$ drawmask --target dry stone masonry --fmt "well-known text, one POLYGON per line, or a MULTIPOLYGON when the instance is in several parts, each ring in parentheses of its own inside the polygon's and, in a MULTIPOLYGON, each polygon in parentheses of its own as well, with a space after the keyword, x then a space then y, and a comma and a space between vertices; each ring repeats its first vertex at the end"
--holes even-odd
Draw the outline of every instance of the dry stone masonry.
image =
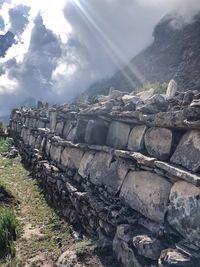
POLYGON ((152 90, 135 95, 112 90, 109 96, 94 96, 89 102, 50 107, 40 102, 36 108, 21 108, 13 110, 10 121, 9 132, 16 142, 23 160, 31 169, 43 188, 48 198, 67 220, 76 225, 82 226, 87 233, 98 238, 101 246, 112 249, 115 256, 124 267, 145 267, 200 266, 200 95, 195 91, 189 91, 185 93, 176 93, 171 81, 172 93, 169 87, 166 95, 154 94, 152 90))

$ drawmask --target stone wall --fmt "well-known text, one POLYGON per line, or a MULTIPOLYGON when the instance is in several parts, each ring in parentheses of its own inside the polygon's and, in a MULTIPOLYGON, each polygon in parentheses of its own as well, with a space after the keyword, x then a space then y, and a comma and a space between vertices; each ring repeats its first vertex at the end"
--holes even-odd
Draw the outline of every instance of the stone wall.
POLYGON ((166 266, 199 266, 200 248, 200 127, 199 119, 200 109, 198 102, 198 96, 190 98, 187 103, 188 95, 195 96, 195 92, 181 93, 172 98, 161 95, 144 95, 139 96, 126 95, 114 90, 109 96, 96 97, 91 104, 67 105, 52 107, 39 103, 37 108, 21 108, 13 110, 11 117, 9 132, 17 144, 23 160, 29 166, 44 189, 48 198, 67 220, 74 224, 83 227, 88 234, 98 237, 100 246, 112 248, 115 256, 122 265, 127 267, 166 266))

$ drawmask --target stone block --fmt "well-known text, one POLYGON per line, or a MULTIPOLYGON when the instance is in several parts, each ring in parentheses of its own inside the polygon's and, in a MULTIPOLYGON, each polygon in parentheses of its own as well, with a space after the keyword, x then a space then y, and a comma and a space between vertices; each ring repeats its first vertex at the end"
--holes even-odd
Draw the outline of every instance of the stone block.
POLYGON ((171 152, 173 137, 171 130, 165 128, 153 127, 149 129, 148 129, 145 135, 145 146, 148 153, 148 154, 161 160, 167 160, 169 157, 171 152))
POLYGON ((102 152, 98 152, 100 153, 96 153, 90 165, 89 170, 89 174, 90 180, 93 184, 98 185, 104 185, 104 186, 110 194, 115 195, 119 190, 120 189, 128 170, 123 161, 117 160, 114 159, 112 155, 102 152))
POLYGON ((171 187, 171 183, 170 183, 163 177, 151 172, 147 171, 132 171, 128 173, 125 179, 121 189, 120 196, 129 206, 142 214, 146 217, 154 221, 159 222, 163 222, 165 214, 167 210, 167 206, 171 187))
POLYGON ((66 167, 74 169, 79 169, 81 160, 83 156, 84 152, 82 150, 75 148, 68 148, 68 147, 64 149, 61 155, 61 164, 66 167))
POLYGON ((195 245, 200 246, 200 188, 193 185, 184 181, 177 181, 173 186, 171 190, 170 197, 170 201, 168 209, 168 214, 167 218, 170 225, 175 229, 187 240, 195 245))
POLYGON ((187 133, 183 136, 176 149, 170 160, 171 162, 182 166, 194 172, 197 172, 200 168, 200 131, 196 130, 192 130, 187 132, 185 132, 187 133))
POLYGON ((62 152, 62 148, 61 146, 57 146, 53 144, 52 143, 50 150, 50 158, 58 163, 60 162, 61 152, 62 152))
POLYGON ((80 165, 78 172, 83 178, 87 178, 89 174, 89 168, 91 164, 91 163, 93 160, 95 153, 93 152, 86 151, 88 152, 85 152, 81 160, 80 165))
POLYGON ((113 121, 110 125, 107 138, 107 145, 112 147, 119 148, 119 149, 126 148, 128 141, 129 134, 131 129, 129 125, 127 124, 115 121, 113 121))
POLYGON ((56 125, 56 131, 55 129, 56 133, 56 134, 60 135, 61 137, 63 133, 64 123, 62 120, 60 123, 59 121, 56 125))
POLYGON ((144 136, 147 129, 148 128, 144 125, 140 125, 142 126, 136 126, 131 130, 128 141, 128 149, 136 152, 140 152, 143 151, 144 147, 144 136))
POLYGON ((106 139, 108 131, 108 127, 106 123, 102 120, 89 120, 86 128, 85 137, 85 142, 89 144, 98 145, 105 145, 106 143, 106 139))

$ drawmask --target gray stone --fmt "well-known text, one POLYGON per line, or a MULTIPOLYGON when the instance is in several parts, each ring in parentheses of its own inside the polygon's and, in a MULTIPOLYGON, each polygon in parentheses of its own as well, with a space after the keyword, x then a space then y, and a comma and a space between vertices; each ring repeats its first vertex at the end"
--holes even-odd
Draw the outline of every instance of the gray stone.
POLYGON ((148 128, 144 125, 140 125, 142 126, 136 126, 131 130, 128 141, 128 149, 134 151, 139 152, 143 151, 144 147, 144 136, 147 129, 148 128))
POLYGON ((147 171, 132 171, 128 173, 125 179, 120 193, 120 197, 132 208, 136 210, 142 214, 146 217, 154 221, 159 222, 163 222, 164 220, 165 213, 167 209, 167 203, 168 203, 171 185, 167 180, 160 176, 154 173, 147 171))
POLYGON ((56 125, 56 131, 55 129, 56 133, 56 134, 60 135, 61 137, 63 133, 64 123, 62 120, 60 123, 59 121, 56 125))
POLYGON ((93 160, 95 153, 96 152, 92 152, 89 151, 85 152, 81 160, 79 170, 78 168, 78 172, 83 178, 87 178, 89 174, 89 168, 91 164, 91 163, 93 160))
POLYGON ((59 163, 60 161, 61 154, 62 148, 61 146, 57 146, 53 144, 52 143, 50 150, 50 155, 51 159, 59 163))
POLYGON ((196 130, 193 130, 189 131, 183 136, 176 149, 170 160, 171 162, 182 166, 194 172, 197 172, 200 168, 200 131, 196 130))
POLYGON ((126 148, 128 141, 128 139, 130 131, 130 126, 127 124, 115 121, 113 121, 110 125, 107 138, 107 145, 113 147, 123 149, 121 148, 126 148))
POLYGON ((177 91, 177 84, 174 80, 170 80, 169 85, 168 83, 168 87, 166 93, 169 98, 173 98, 175 95, 177 91))
POLYGON ((177 177, 178 179, 182 179, 187 181, 195 185, 196 186, 200 186, 200 176, 193 174, 184 170, 185 169, 178 168, 178 167, 171 164, 159 161, 156 161, 155 164, 157 167, 167 172, 172 175, 177 177))
POLYGON ((151 127, 153 128, 148 129, 145 135, 145 146, 147 150, 148 154, 161 160, 167 160, 169 157, 171 152, 172 144, 172 138, 173 140, 172 132, 168 129, 156 127, 151 127))
POLYGON ((84 152, 82 150, 75 148, 68 148, 68 147, 64 149, 61 155, 61 164, 66 167, 71 168, 79 169, 81 160, 83 156, 84 152))
POLYGON ((140 99, 140 98, 136 96, 130 95, 125 95, 122 97, 122 101, 123 101, 125 105, 131 102, 132 103, 136 105, 137 104, 142 101, 140 99))
POLYGON ((170 197, 170 201, 168 209, 168 214, 167 218, 170 225, 175 229, 190 242, 200 247, 200 193, 200 189, 191 184, 184 181, 177 181, 173 186, 171 190, 170 197))
POLYGON ((51 132, 55 132, 56 124, 57 116, 57 112, 56 111, 52 111, 49 113, 50 119, 50 128, 51 132))
POLYGON ((110 194, 115 195, 119 190, 120 189, 128 170, 124 164, 123 165, 123 161, 117 160, 114 159, 112 155, 102 152, 98 152, 100 153, 96 153, 90 165, 89 170, 89 174, 90 180, 93 184, 98 185, 104 185, 110 194))
POLYGON ((73 127, 74 126, 74 122, 70 120, 67 120, 64 126, 63 133, 63 137, 66 138, 68 137, 70 131, 73 127))
POLYGON ((85 141, 85 136, 87 124, 88 124, 88 120, 80 119, 78 119, 76 126, 75 130, 76 129, 74 140, 75 143, 84 143, 85 141))
POLYGON ((192 262, 190 257, 186 255, 175 249, 165 249, 167 250, 163 250, 160 256, 159 261, 159 267, 197 267, 197 265, 194 265, 192 262))
POLYGON ((146 101, 154 95, 155 89, 151 88, 149 90, 145 91, 143 91, 137 94, 137 96, 139 96, 141 100, 145 102, 146 101))
POLYGON ((142 154, 138 152, 134 152, 130 154, 131 158, 132 158, 137 161, 137 163, 150 167, 154 167, 154 163, 156 160, 156 158, 149 157, 142 154))
POLYGON ((115 236, 114 240, 113 241, 113 252, 117 260, 121 263, 122 263, 122 266, 127 267, 147 267, 146 263, 145 265, 144 265, 140 263, 136 256, 134 252, 128 245, 125 241, 119 239, 115 236))
POLYGON ((100 120, 89 120, 86 128, 85 137, 85 142, 89 144, 98 145, 105 145, 106 143, 106 139, 108 131, 108 127, 106 123, 104 121, 100 120))
POLYGON ((136 249, 138 254, 150 259, 154 260, 158 260, 159 257, 161 252, 164 248, 164 246, 161 241, 149 235, 138 235, 134 237, 133 238, 133 245, 136 249))

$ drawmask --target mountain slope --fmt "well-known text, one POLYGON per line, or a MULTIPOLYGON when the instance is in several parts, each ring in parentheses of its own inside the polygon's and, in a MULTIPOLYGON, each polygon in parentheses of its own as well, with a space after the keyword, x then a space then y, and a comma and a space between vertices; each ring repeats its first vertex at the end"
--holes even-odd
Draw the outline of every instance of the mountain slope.
POLYGON ((112 85, 116 89, 124 91, 132 91, 143 84, 150 82, 161 82, 159 83, 167 82, 173 78, 177 81, 179 90, 184 91, 190 89, 200 89, 200 14, 195 17, 192 23, 183 26, 182 28, 172 27, 173 19, 169 16, 164 18, 155 28, 153 34, 154 38, 154 42, 148 47, 130 61, 130 63, 121 70, 117 72, 109 79, 100 81, 90 86, 87 90, 87 94, 91 95, 100 94, 107 94, 112 85))

